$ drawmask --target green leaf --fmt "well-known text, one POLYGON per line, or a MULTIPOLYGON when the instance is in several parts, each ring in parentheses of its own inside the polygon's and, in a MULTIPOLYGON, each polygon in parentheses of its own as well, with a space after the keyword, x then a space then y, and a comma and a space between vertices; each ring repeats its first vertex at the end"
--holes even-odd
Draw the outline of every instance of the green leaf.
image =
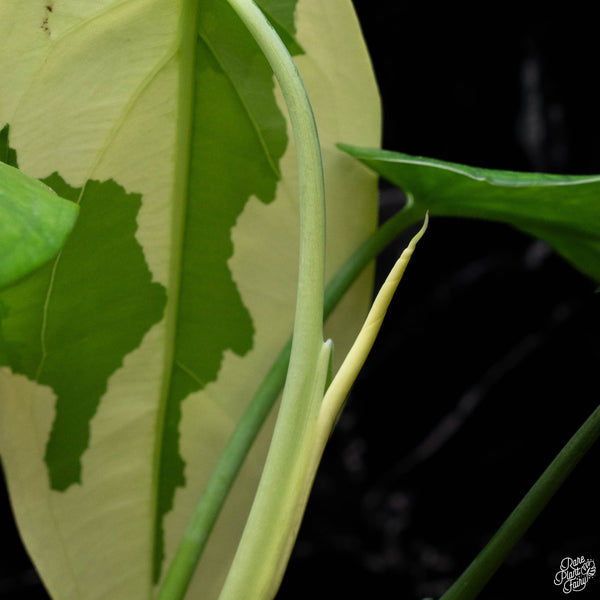
POLYGON ((6 126, 0 133, 0 157, 4 158, 4 162, 0 162, 0 288, 13 283, 36 269, 56 255, 65 241, 75 222, 78 211, 77 205, 61 198, 47 186, 40 182, 27 176, 14 167, 4 163, 13 158, 7 144, 3 144, 3 139, 7 139, 8 130, 6 126))
POLYGON ((600 175, 578 176, 512 172, 477 168, 382 150, 340 145, 341 149, 353 156, 391 182, 399 186, 408 194, 415 209, 424 212, 429 209, 432 215, 470 217, 507 223, 531 235, 544 240, 579 270, 596 281, 600 281, 600 175))
MULTIPOLYGON (((18 284, 0 293, 0 451, 16 516, 24 541, 53 598, 150 599, 236 422, 290 334, 296 295, 298 220, 296 160, 281 96, 266 61, 227 3, 221 0, 106 0, 94 3, 66 0, 23 10, 20 2, 9 0, 0 4, 0 127, 10 124, 11 161, 80 206, 80 217, 61 255, 18 284)), ((350 0, 264 0, 259 3, 296 58, 314 106, 326 163, 328 271, 331 275, 376 226, 376 178, 334 148, 340 138, 372 146, 379 142, 378 96, 368 58, 350 0)), ((189 597, 216 598, 229 566, 258 481, 270 433, 267 428, 250 455, 208 545, 189 592, 189 597)), ((342 356, 369 305, 372 273, 364 275, 327 326, 342 356)))

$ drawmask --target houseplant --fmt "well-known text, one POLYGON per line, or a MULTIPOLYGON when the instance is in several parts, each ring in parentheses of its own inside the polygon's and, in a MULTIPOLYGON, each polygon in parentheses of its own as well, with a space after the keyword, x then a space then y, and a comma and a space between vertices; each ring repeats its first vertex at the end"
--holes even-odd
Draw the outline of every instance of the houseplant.
MULTIPOLYGON (((54 11, 50 11, 53 13, 54 13, 54 11)), ((47 22, 50 23, 50 20, 47 22)))

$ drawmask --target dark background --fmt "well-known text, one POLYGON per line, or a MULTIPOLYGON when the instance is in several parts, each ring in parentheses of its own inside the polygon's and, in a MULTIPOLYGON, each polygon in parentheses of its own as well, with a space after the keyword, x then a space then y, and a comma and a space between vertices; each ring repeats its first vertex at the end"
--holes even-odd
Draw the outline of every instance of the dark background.
MULTIPOLYGON (((440 596, 476 554, 571 435, 596 406, 600 300, 593 283, 578 274, 544 245, 504 226, 456 219, 433 219, 407 271, 370 358, 356 384, 324 458, 294 553, 278 598, 400 598, 408 600, 440 596)), ((564 16, 543 18, 526 14, 450 15, 424 8, 403 8, 404 3, 355 0, 380 86, 384 111, 384 148, 490 168, 582 174, 600 172, 600 123, 597 117, 597 32, 564 16)), ((598 468, 600 448, 591 451, 480 596, 481 600, 564 597, 551 581, 563 556, 583 556, 600 561, 598 468)), ((3 553, 0 571, 0 598, 46 598, 20 544, 3 489, 0 498, 0 526, 3 553)), ((382 183, 382 220, 401 207, 402 194, 382 183)), ((377 271, 380 282, 409 239, 408 235, 382 256, 377 271)), ((596 578, 578 598, 597 598, 600 583, 596 578)))
MULTIPOLYGON (((325 456, 279 599, 322 598, 437 599, 476 555, 559 450, 598 404, 599 319, 600 295, 593 294, 596 286, 563 262, 545 245, 502 225, 434 218, 409 266, 371 356, 354 388, 325 456)), ((490 16, 438 14, 427 3, 406 9, 408 3, 355 1, 382 93, 384 116, 383 148, 488 168, 580 174, 600 172, 600 129, 597 79, 598 33, 579 22, 571 26, 568 16, 543 18, 524 14, 490 16)), ((597 482, 600 447, 589 453, 479 597, 483 600, 565 597, 552 580, 562 557, 582 555, 600 561, 600 494, 597 482)), ((398 208, 402 196, 382 184, 382 219, 398 208)), ((378 280, 383 279, 410 236, 405 237, 379 261, 378 280)), ((600 593, 600 580, 593 578, 578 598, 596 598, 600 593)))

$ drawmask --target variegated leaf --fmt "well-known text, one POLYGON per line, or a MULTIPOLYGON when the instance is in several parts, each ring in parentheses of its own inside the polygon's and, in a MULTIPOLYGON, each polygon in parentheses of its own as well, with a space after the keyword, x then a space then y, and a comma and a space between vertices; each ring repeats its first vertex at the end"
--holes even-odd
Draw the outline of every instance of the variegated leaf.
MULTIPOLYGON (((281 96, 266 61, 225 0, 43 0, 4 0, 0 5, 0 124, 21 170, 43 181, 80 206, 80 218, 60 257, 20 284, 0 294, 0 450, 17 521, 27 547, 54 599, 150 599, 232 428, 290 332, 294 309, 298 235, 297 174, 289 126, 281 96)), ((331 274, 376 225, 375 178, 334 146, 338 141, 375 146, 379 140, 379 103, 371 69, 350 0, 261 0, 260 5, 295 56, 315 108, 326 163, 328 270, 331 274)), ((199 566, 188 597, 214 598, 221 586, 246 517, 269 438, 268 428, 250 455, 199 566)), ((365 313, 370 297, 370 276, 366 274, 332 318, 330 333, 341 356, 365 313)))

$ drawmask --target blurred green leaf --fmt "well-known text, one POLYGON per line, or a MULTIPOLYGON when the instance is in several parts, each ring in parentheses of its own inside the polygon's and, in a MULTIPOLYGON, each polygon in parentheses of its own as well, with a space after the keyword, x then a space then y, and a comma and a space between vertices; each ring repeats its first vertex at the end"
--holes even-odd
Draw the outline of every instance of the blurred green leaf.
POLYGON ((27 176, 15 168, 0 162, 0 288, 11 284, 33 271, 56 255, 64 243, 76 220, 78 209, 76 204, 60 198, 49 187, 37 180, 27 176))
POLYGON ((431 215, 478 218, 510 224, 526 233, 546 241, 575 267, 596 281, 600 281, 600 175, 577 176, 537 174, 484 169, 392 152, 340 144, 341 149, 362 162, 387 180, 403 189, 408 195, 409 205, 417 212, 429 210, 431 215))

